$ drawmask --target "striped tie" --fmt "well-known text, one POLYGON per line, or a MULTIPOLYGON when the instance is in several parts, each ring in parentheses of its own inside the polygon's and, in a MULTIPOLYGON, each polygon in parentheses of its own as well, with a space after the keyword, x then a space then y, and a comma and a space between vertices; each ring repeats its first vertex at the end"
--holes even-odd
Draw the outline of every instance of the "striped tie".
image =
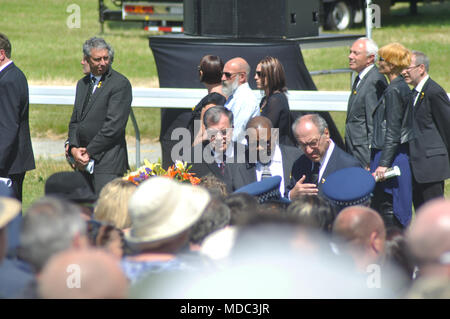
POLYGON ((263 180, 267 178, 272 177, 272 175, 270 169, 269 164, 265 164, 267 165, 263 165, 262 175, 261 180, 263 180))

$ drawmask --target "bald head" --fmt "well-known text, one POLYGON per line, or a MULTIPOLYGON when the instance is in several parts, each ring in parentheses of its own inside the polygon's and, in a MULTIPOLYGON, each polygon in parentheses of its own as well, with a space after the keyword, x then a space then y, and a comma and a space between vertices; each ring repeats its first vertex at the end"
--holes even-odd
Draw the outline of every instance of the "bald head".
POLYGON ((407 233, 407 241, 412 253, 419 261, 429 263, 438 263, 443 254, 450 252, 450 200, 442 199, 435 199, 424 204, 417 212, 417 218, 415 219, 407 233))
POLYGON ((261 116, 257 116, 252 118, 248 121, 246 128, 262 129, 266 129, 270 130, 273 126, 272 127, 272 122, 267 117, 261 116))
POLYGON ((97 249, 87 249, 83 250, 73 250, 65 251, 51 258, 39 277, 39 292, 42 298, 85 299, 102 299, 125 298, 128 286, 127 280, 120 267, 116 258, 104 251, 97 249))
POLYGON ((249 76, 251 70, 249 65, 246 60, 240 57, 236 57, 226 62, 226 63, 223 70, 224 75, 222 77, 222 81, 227 80, 234 80, 235 73, 237 76, 238 74, 238 80, 239 84, 247 83, 249 76), (226 73, 227 73, 231 74, 231 78, 226 78, 226 73))
POLYGON ((369 245, 373 233, 377 233, 384 242, 386 234, 384 223, 381 217, 377 212, 370 208, 362 206, 352 206, 344 209, 338 214, 333 226, 333 234, 340 236, 344 240, 348 242, 352 242, 362 247, 369 245))

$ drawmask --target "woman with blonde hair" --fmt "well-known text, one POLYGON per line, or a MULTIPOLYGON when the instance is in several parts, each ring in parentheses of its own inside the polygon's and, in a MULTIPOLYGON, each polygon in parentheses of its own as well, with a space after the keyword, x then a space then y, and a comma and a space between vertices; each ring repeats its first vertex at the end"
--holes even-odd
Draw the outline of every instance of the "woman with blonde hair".
POLYGON ((110 182, 101 190, 97 204, 94 210, 94 219, 101 222, 110 224, 119 229, 123 230, 131 227, 131 220, 128 211, 128 203, 131 196, 136 189, 136 185, 130 181, 124 180, 121 178, 117 178, 110 182))
POLYGON ((374 193, 372 205, 382 216, 387 228, 394 226, 400 228, 407 228, 412 216, 412 191, 411 172, 409 164, 409 157, 408 142, 413 138, 412 127, 412 110, 409 104, 411 92, 401 73, 405 68, 409 67, 411 59, 411 51, 398 43, 391 43, 379 49, 379 71, 388 78, 389 84, 373 112, 373 133, 371 147, 372 153, 370 167, 372 173, 382 180, 387 169, 393 166, 400 166, 401 176, 377 183, 374 193))

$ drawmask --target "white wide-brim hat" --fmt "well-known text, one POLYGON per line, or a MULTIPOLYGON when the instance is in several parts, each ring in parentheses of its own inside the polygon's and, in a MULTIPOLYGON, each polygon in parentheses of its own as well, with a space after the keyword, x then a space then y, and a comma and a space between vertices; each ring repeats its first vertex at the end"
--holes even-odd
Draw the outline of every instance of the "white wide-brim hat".
POLYGON ((1 197, 0 198, 0 228, 4 227, 21 212, 21 205, 19 201, 13 198, 1 197))
POLYGON ((152 177, 140 184, 130 199, 128 208, 132 223, 132 227, 129 233, 125 235, 125 239, 132 248, 141 247, 143 244, 156 242, 171 238, 190 228, 201 216, 210 199, 208 191, 202 187, 178 182, 165 177, 152 177))

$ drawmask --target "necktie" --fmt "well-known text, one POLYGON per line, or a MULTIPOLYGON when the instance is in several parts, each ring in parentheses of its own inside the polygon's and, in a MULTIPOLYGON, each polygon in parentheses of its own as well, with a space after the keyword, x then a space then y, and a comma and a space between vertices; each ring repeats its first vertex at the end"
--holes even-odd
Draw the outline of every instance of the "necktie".
POLYGON ((411 103, 413 107, 415 105, 415 101, 417 96, 419 93, 416 89, 412 89, 412 95, 411 100, 412 98, 412 103, 411 103))
POLYGON ((265 165, 263 165, 263 167, 261 179, 262 180, 263 180, 272 176, 270 169, 270 163, 269 163, 265 165))
POLYGON ((360 80, 359 76, 358 75, 355 79, 355 80, 352 86, 352 94, 356 94, 356 92, 357 84, 358 84, 360 80))
POLYGON ((219 165, 220 171, 221 169, 221 174, 224 175, 225 165, 224 161, 223 163, 222 161, 219 165))
POLYGON ((311 183, 316 184, 317 186, 318 182, 320 167, 320 162, 314 162, 314 164, 311 176, 311 183))
POLYGON ((89 86, 87 92, 84 102, 82 112, 83 115, 87 106, 90 99, 92 95, 92 90, 93 92, 94 85, 96 81, 95 77, 91 77, 89 82, 89 86))

